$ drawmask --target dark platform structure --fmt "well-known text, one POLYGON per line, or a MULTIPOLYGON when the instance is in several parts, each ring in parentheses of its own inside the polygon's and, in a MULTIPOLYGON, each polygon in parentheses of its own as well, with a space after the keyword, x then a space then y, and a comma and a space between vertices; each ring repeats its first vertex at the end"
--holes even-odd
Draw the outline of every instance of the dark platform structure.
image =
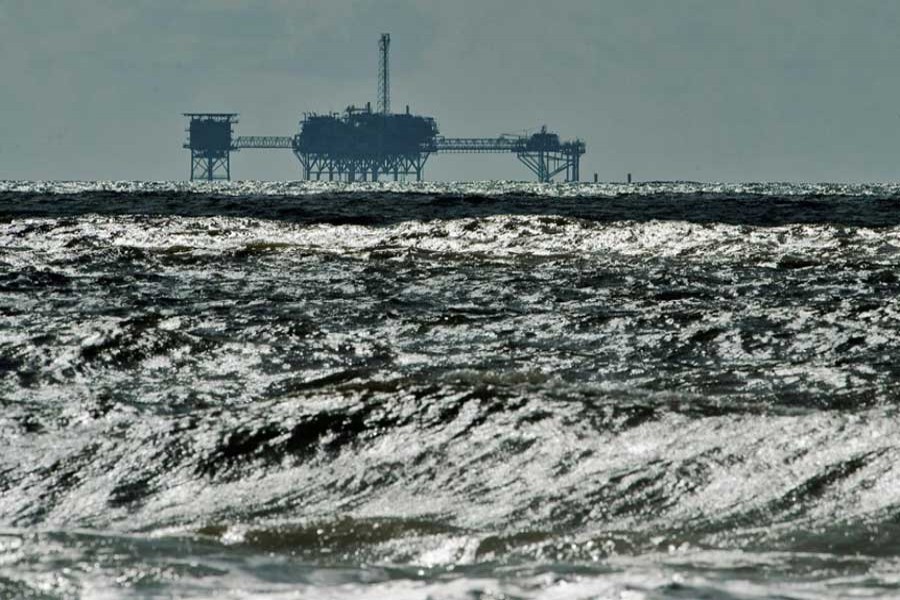
POLYGON ((580 180, 580 160, 586 151, 585 143, 579 140, 562 142, 558 135, 543 128, 537 134, 488 138, 448 138, 440 136, 435 118, 411 114, 407 105, 405 113, 395 114, 390 112, 389 34, 382 34, 379 43, 377 113, 368 102, 365 108, 348 107, 344 113, 318 114, 308 112, 300 123, 300 132, 294 136, 258 136, 232 137, 237 115, 229 113, 185 113, 190 118, 188 147, 192 156, 191 179, 230 179, 230 152, 246 149, 291 149, 301 163, 304 180, 378 181, 383 177, 399 180, 422 180, 425 165, 432 154, 477 154, 500 153, 513 154, 536 175, 539 182, 549 182, 564 172, 567 183, 580 180))
POLYGON ((565 182, 576 182, 580 180, 580 158, 586 151, 585 143, 579 140, 562 142, 557 134, 548 132, 545 126, 540 132, 529 136, 503 136, 496 138, 437 138, 434 151, 445 153, 512 153, 535 174, 540 182, 550 182, 558 175, 565 172, 565 182))
POLYGON ((230 152, 235 150, 233 142, 233 127, 237 122, 237 113, 186 113, 183 115, 189 118, 188 133, 188 141, 183 147, 191 150, 191 180, 230 180, 230 152))
POLYGON ((368 104, 365 109, 349 107, 343 115, 325 115, 307 114, 300 125, 300 132, 293 140, 292 149, 302 165, 304 178, 321 180, 326 176, 329 181, 378 181, 381 176, 392 177, 394 181, 414 176, 421 182, 425 164, 430 154, 436 151, 435 142, 438 132, 437 124, 432 118, 406 114, 373 113, 368 104))

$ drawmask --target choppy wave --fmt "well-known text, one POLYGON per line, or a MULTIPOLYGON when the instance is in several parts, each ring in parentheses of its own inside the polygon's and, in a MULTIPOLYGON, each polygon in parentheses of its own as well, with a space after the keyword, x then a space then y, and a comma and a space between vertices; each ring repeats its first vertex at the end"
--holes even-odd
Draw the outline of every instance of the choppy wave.
POLYGON ((626 186, 226 184, 5 183, 0 186, 0 430, 9 449, 0 461, 0 597, 209 597, 230 589, 237 597, 796 598, 893 597, 900 593, 897 510, 900 505, 898 390, 900 226, 893 186, 719 186, 694 184, 626 186))

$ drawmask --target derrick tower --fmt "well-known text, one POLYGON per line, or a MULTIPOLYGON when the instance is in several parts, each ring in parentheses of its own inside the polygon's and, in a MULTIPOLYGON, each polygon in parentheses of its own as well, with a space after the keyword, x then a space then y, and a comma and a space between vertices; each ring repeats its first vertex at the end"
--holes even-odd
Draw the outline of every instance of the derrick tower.
POLYGON ((381 35, 379 43, 379 60, 378 83, 377 108, 379 113, 387 115, 390 114, 390 74, 389 55, 391 39, 389 32, 381 35))

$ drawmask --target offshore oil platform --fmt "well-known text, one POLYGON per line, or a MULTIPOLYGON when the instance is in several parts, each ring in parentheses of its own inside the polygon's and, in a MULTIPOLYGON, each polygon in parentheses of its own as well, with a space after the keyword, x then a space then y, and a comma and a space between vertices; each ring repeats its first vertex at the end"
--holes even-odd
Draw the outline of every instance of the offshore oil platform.
POLYGON ((408 105, 404 113, 392 114, 390 102, 390 34, 382 34, 379 43, 379 59, 377 108, 374 112, 370 102, 363 109, 351 105, 343 113, 317 114, 308 112, 300 123, 300 132, 293 136, 234 136, 234 126, 238 121, 236 113, 184 113, 189 120, 187 141, 183 146, 191 151, 191 180, 231 180, 231 153, 246 149, 269 150, 291 150, 301 163, 304 180, 378 181, 382 178, 422 181, 425 164, 433 154, 514 154, 542 182, 550 182, 564 172, 567 183, 580 180, 580 160, 587 148, 582 140, 564 141, 544 127, 536 134, 520 136, 504 135, 492 138, 449 138, 441 136, 435 118, 411 114, 408 105))

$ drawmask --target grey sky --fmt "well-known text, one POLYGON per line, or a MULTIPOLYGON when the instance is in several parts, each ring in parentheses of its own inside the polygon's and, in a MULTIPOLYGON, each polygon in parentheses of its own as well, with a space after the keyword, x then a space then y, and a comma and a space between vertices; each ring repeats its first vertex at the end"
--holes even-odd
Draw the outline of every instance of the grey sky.
MULTIPOLYGON (((189 171, 181 112, 229 110, 241 113, 239 135, 293 134, 303 111, 325 112, 375 99, 377 35, 392 32, 392 95, 395 111, 410 103, 414 112, 436 116, 443 135, 484 136, 534 129, 545 123, 565 137, 582 137, 589 145, 582 169, 585 180, 596 171, 602 180, 620 180, 630 170, 638 179, 884 181, 900 179, 900 69, 900 3, 895 0, 556 0, 279 0, 253 2, 232 0, 0 0, 0 179, 184 179, 189 171)), ((526 170, 511 156, 437 157, 425 172, 429 179, 530 178, 526 170)), ((243 151, 233 157, 234 178, 297 179, 300 169, 290 152, 243 151)))

